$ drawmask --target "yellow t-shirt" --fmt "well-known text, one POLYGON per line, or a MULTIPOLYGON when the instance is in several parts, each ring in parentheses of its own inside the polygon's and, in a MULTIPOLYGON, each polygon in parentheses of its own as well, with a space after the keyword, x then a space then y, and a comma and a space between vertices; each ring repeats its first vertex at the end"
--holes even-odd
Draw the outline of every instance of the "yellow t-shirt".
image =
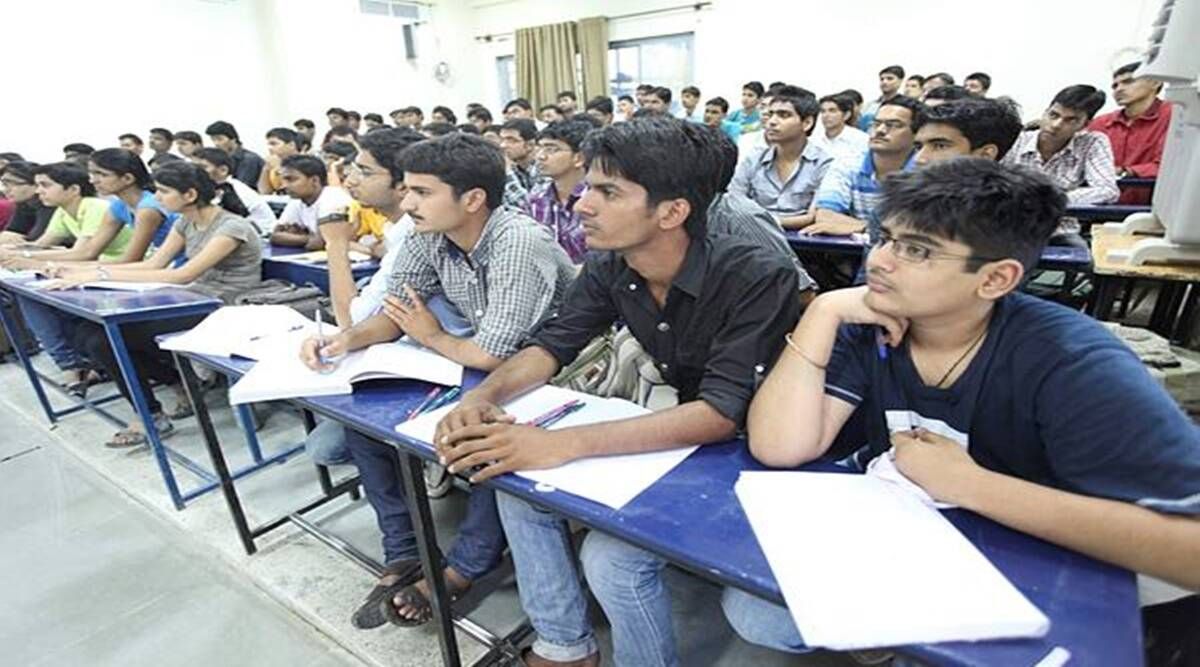
POLYGON ((354 200, 349 206, 349 222, 357 224, 355 235, 360 239, 367 235, 374 236, 378 242, 383 242, 385 238, 385 228, 389 220, 384 214, 371 207, 365 206, 354 200))

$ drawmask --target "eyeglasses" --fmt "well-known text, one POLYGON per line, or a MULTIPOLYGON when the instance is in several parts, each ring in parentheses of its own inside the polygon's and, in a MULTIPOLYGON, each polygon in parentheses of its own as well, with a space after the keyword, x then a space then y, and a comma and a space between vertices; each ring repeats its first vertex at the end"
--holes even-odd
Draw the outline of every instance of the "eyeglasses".
POLYGON ((886 128, 886 131, 889 132, 904 129, 909 127, 909 124, 902 121, 894 120, 873 120, 869 127, 871 131, 874 131, 881 128, 886 128))
POLYGON ((877 238, 872 244, 873 249, 883 248, 890 245, 889 251, 898 259, 913 264, 920 264, 932 259, 959 259, 977 262, 988 262, 997 261, 1001 258, 996 258, 940 252, 920 243, 896 239, 885 229, 881 229, 877 238))

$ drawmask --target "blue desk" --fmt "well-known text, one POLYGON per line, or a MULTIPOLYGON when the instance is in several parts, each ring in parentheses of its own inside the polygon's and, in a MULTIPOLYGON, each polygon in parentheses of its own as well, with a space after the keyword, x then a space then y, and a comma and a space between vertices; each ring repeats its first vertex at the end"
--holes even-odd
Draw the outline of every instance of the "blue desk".
MULTIPOLYGON (((660 554, 700 576, 781 603, 779 588, 734 494, 733 485, 741 470, 761 470, 740 441, 704 447, 620 511, 562 492, 542 493, 528 480, 509 474, 488 482, 497 489, 542 505, 574 520, 660 554)), ((949 519, 1021 590, 1053 621, 1050 633, 1042 639, 927 645, 904 648, 905 652, 937 664, 968 665, 1033 665, 1058 645, 1072 652, 1072 664, 1140 665, 1142 658, 1140 618, 1134 578, 1130 573, 1011 530, 973 514, 959 510, 947 512, 949 519)), ((352 395, 293 400, 301 405, 371 437, 399 447, 423 553, 438 553, 430 524, 421 529, 429 508, 416 459, 434 460, 431 446, 399 437, 393 426, 422 400, 429 386, 412 380, 361 384, 352 395)), ((457 646, 446 646, 454 638, 446 608, 435 605, 435 620, 442 619, 443 654, 449 664, 457 664, 457 646)), ((227 358, 187 355, 226 374, 239 375, 250 365, 227 358)), ((469 371, 463 384, 468 388, 481 381, 481 374, 469 371)), ((838 470, 829 464, 814 464, 806 470, 838 470)))
MULTIPOLYGON (((328 269, 326 263, 310 263, 294 261, 282 261, 277 258, 308 252, 302 248, 279 246, 266 244, 263 251, 262 274, 264 279, 283 279, 298 285, 312 284, 328 295, 330 291, 328 269)), ((379 268, 379 261, 373 259, 352 263, 351 270, 355 282, 373 275, 379 268)))
POLYGON ((1081 223, 1090 224, 1099 222, 1122 221, 1127 217, 1135 213, 1149 212, 1152 207, 1145 205, 1088 205, 1084 206, 1069 206, 1066 211, 1067 216, 1076 218, 1081 223))

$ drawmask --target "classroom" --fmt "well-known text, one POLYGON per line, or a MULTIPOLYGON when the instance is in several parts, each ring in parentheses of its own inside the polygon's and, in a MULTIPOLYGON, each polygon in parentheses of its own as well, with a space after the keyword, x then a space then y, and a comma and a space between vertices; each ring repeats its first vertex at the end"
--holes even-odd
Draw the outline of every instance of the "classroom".
POLYGON ((823 1, 719 0, 23 0, 5 6, 8 91, 0 118, 0 583, 0 665, 235 665, 551 667, 1200 666, 1200 0, 823 1))

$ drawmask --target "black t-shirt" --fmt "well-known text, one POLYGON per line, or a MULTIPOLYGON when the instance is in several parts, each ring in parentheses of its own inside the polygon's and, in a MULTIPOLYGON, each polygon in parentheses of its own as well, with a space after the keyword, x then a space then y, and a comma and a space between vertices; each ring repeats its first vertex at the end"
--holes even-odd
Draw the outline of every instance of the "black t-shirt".
POLYGON ((43 234, 56 208, 43 205, 38 198, 34 197, 28 201, 18 204, 11 220, 4 231, 22 234, 27 241, 34 241, 43 234))

